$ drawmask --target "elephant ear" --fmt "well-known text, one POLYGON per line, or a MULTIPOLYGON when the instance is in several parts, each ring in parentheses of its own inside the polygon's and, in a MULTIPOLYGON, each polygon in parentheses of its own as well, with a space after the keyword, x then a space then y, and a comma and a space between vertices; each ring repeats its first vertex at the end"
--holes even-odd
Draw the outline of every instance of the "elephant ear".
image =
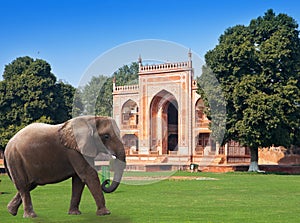
POLYGON ((69 148, 74 149, 86 156, 91 157, 95 157, 97 154, 97 148, 94 141, 94 134, 93 127, 88 121, 83 118, 77 118, 69 120, 65 123, 64 124, 60 130, 60 137, 62 144, 69 148))

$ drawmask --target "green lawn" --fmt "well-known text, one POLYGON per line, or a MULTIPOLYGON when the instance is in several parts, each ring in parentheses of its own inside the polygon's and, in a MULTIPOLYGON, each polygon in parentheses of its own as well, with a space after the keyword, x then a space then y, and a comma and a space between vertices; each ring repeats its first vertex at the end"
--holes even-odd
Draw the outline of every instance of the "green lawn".
POLYGON ((300 222, 300 176, 294 175, 283 175, 236 173, 219 174, 207 173, 192 173, 180 172, 175 175, 207 177, 202 180, 166 180, 146 185, 136 185, 122 184, 115 193, 105 195, 108 209, 113 213, 109 216, 95 216, 96 206, 87 188, 84 192, 81 204, 82 216, 67 216, 71 190, 71 184, 69 180, 58 184, 39 187, 32 192, 33 205, 39 218, 34 219, 22 219, 23 212, 22 205, 18 215, 14 217, 9 215, 6 209, 6 205, 16 192, 7 176, 1 175, 0 192, 6 192, 0 196, 0 222, 114 222, 182 222, 233 222, 244 223, 249 222, 253 223, 260 222, 289 222, 300 222), (218 180, 209 180, 213 178, 218 180))

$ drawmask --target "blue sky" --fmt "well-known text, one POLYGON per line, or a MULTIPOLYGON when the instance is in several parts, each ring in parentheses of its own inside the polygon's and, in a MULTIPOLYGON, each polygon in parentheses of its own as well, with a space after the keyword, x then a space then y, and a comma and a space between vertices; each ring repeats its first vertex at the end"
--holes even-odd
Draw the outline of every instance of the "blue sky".
POLYGON ((113 0, 109 1, 93 0, 18 0, 0 0, 0 67, 1 77, 5 66, 21 55, 44 59, 51 64, 52 71, 58 78, 66 81, 74 86, 78 85, 81 77, 88 67, 98 56, 119 45, 128 42, 145 39, 160 39, 175 42, 190 48, 203 58, 206 52, 214 47, 218 42, 219 36, 229 27, 239 24, 249 24, 250 20, 263 15, 270 7, 277 13, 285 13, 291 16, 300 24, 300 0, 294 0, 198 0, 188 1, 165 0, 137 1, 113 0))

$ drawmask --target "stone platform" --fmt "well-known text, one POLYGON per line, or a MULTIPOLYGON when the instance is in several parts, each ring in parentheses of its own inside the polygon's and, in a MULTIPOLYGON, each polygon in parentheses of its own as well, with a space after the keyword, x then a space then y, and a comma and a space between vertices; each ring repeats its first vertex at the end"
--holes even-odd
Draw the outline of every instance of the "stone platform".
MULTIPOLYGON (((167 171, 191 171, 190 166, 190 165, 163 164, 144 164, 146 165, 139 164, 133 165, 135 164, 130 164, 126 166, 126 171, 142 171, 146 172, 167 171)), ((212 172, 221 173, 241 171, 244 172, 248 171, 249 167, 249 165, 226 164, 224 165, 213 165, 203 166, 199 165, 197 169, 196 169, 192 171, 199 172, 212 172)), ((260 170, 264 171, 267 173, 290 174, 300 174, 300 166, 292 165, 259 165, 260 170)))

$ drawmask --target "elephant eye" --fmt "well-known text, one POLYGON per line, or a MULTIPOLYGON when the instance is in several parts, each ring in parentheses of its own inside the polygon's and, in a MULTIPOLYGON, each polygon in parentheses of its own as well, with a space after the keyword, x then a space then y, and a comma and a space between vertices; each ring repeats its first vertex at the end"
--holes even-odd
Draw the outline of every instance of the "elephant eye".
POLYGON ((110 135, 108 134, 104 134, 103 137, 104 140, 108 140, 110 137, 110 135))

